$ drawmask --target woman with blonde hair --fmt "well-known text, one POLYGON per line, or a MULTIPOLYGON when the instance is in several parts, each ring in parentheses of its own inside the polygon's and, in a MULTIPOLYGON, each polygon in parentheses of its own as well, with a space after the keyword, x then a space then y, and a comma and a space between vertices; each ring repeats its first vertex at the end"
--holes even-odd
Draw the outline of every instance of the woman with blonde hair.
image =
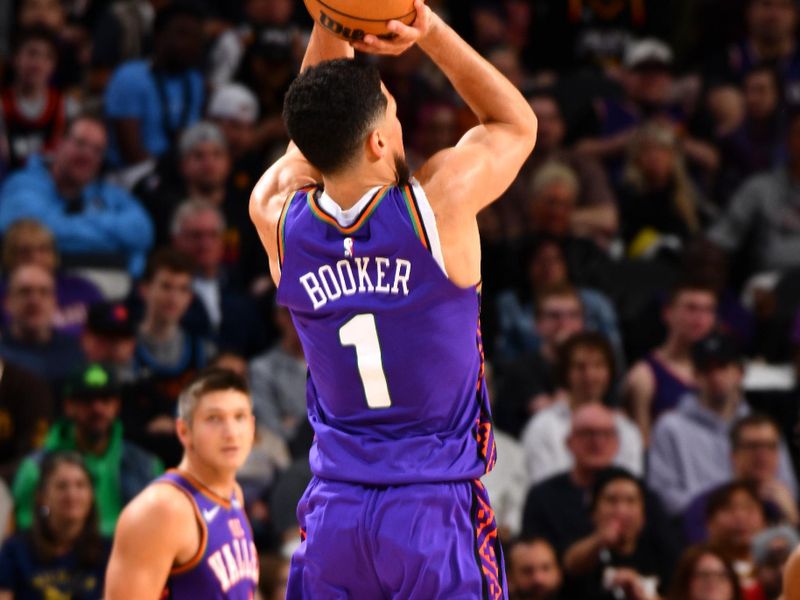
POLYGON ((622 188, 619 194, 621 231, 628 255, 632 257, 647 257, 655 255, 661 247, 679 251, 685 242, 701 232, 701 198, 686 169, 678 135, 674 127, 665 123, 654 121, 642 126, 634 136, 628 149, 628 158, 623 175, 622 188))

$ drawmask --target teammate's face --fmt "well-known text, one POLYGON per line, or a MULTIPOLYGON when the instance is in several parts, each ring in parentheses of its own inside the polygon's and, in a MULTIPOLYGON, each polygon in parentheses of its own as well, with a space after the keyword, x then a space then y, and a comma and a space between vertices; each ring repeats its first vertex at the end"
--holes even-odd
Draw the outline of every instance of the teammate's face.
POLYGON ((244 464, 250 452, 253 443, 255 428, 255 422, 248 396, 236 390, 223 390, 205 394, 199 401, 193 414, 190 427, 179 427, 179 433, 187 451, 210 468, 220 471, 236 471, 244 464))

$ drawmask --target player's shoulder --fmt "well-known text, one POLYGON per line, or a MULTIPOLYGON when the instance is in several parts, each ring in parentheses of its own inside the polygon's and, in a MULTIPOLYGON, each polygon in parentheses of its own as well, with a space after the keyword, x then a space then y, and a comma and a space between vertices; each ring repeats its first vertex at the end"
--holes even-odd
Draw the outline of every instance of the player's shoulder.
POLYGON ((168 530, 184 527, 196 518, 193 502, 185 492, 173 485, 166 482, 156 481, 148 486, 127 505, 121 514, 118 524, 119 530, 144 531, 152 528, 168 530))

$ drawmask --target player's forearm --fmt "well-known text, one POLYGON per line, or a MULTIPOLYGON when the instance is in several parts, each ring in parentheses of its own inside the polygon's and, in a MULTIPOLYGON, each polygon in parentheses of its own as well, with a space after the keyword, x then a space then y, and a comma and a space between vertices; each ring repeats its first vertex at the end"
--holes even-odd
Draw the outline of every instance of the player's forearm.
POLYGON ((419 46, 444 73, 457 91, 482 123, 503 123, 516 127, 523 133, 534 135, 536 128, 536 118, 526 99, 512 83, 471 47, 437 15, 433 14, 430 28, 426 36, 418 42, 419 46))
POLYGON ((336 37, 322 28, 319 24, 315 22, 306 52, 301 67, 301 71, 327 60, 332 60, 340 58, 353 58, 354 54, 354 50, 349 43, 336 37))

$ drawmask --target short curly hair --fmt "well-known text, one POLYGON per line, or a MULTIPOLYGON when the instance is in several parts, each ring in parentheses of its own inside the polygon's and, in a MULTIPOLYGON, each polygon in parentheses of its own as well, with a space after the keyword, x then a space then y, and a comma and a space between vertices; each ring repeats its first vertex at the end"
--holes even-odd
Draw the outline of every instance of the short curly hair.
POLYGON ((378 118, 385 113, 388 103, 387 97, 382 91, 379 71, 375 66, 350 59, 337 59, 323 62, 302 72, 291 85, 284 99, 283 118, 291 138, 309 162, 326 175, 340 172, 356 158, 358 150, 378 118))

